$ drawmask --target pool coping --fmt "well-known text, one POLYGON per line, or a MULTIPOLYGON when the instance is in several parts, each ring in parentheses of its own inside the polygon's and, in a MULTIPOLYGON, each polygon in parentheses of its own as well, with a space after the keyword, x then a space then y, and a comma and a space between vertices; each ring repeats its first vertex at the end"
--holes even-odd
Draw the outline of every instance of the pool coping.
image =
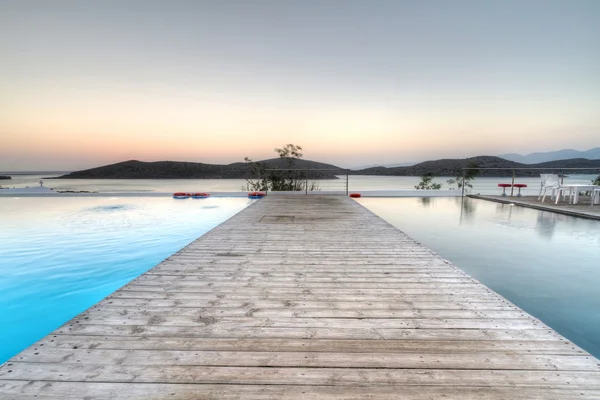
POLYGON ((543 205, 533 204, 516 199, 510 196, 507 200, 485 195, 466 195, 470 198, 483 200, 505 204, 513 204, 517 206, 544 211, 553 212, 559 214, 587 219, 600 221, 600 215, 597 215, 582 211, 576 211, 564 209, 553 205, 543 205))

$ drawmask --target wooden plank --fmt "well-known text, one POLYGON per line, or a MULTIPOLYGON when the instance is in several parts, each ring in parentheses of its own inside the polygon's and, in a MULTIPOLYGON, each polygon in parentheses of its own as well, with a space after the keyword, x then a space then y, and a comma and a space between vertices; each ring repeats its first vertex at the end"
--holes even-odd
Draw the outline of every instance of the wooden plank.
POLYGON ((525 312, 348 198, 315 196, 283 197, 269 196, 246 209, 56 330, 0 367, 0 398, 23 399, 78 399, 86 396, 97 399, 166 398, 189 399, 354 399, 358 398, 455 399, 583 399, 600 397, 600 361, 525 312), (261 223, 263 216, 294 216, 293 223, 278 223, 286 219, 271 219, 272 223, 261 223))
POLYGON ((376 296, 398 296, 398 292, 421 295, 423 294, 434 295, 438 294, 463 295, 471 294, 477 296, 483 294, 489 294, 493 295, 488 289, 480 286, 472 286, 465 288, 460 287, 420 288, 390 288, 384 289, 362 288, 329 288, 311 287, 307 285, 299 285, 296 287, 250 287, 246 285, 242 285, 235 287, 220 286, 215 288, 201 284, 197 287, 192 281, 184 284, 145 285, 134 283, 128 285, 121 290, 124 294, 129 291, 162 292, 195 293, 201 294, 236 293, 260 294, 263 295, 298 294, 298 295, 315 293, 329 295, 336 295, 365 296, 369 295, 376 296))
POLYGON ((528 316, 521 311, 517 310, 496 311, 492 310, 473 310, 415 309, 398 309, 390 307, 376 308, 364 307, 360 309, 338 309, 334 307, 310 308, 290 307, 286 308, 283 304, 274 308, 259 308, 252 304, 242 307, 228 307, 212 306, 188 308, 182 307, 173 307, 168 315, 164 314, 164 307, 155 308, 150 306, 140 307, 117 307, 110 305, 104 305, 84 313, 76 320, 83 324, 89 321, 86 317, 93 316, 93 322, 110 319, 115 315, 127 316, 129 323, 144 324, 149 324, 151 320, 156 320, 159 316, 162 323, 179 324, 197 320, 201 316, 226 317, 249 317, 247 316, 270 318, 282 317, 291 318, 357 318, 398 319, 415 318, 488 319, 522 319, 528 316))
POLYGON ((96 307, 144 307, 145 309, 168 308, 175 310, 187 308, 201 308, 214 307, 247 309, 251 308, 316 309, 327 308, 341 310, 382 309, 399 310, 451 310, 484 311, 488 310, 503 311, 515 311, 522 313, 520 309, 503 301, 475 302, 427 301, 323 301, 316 300, 306 301, 272 300, 255 299, 251 302, 239 300, 217 299, 213 300, 205 299, 150 299, 140 298, 110 297, 96 307))
POLYGON ((112 297, 124 298, 191 300, 195 299, 218 300, 224 299, 231 300, 247 300, 252 301, 261 299, 265 300, 298 301, 320 300, 325 301, 360 301, 364 302, 373 301, 429 301, 486 302, 497 302, 502 300, 498 295, 484 292, 477 294, 470 293, 466 294, 441 293, 419 294, 390 293, 384 294, 365 294, 361 295, 351 294, 336 294, 307 291, 300 294, 288 293, 281 291, 272 293, 250 292, 238 293, 232 292, 218 293, 214 292, 210 293, 161 291, 139 291, 127 289, 122 289, 118 292, 113 294, 112 297))
POLYGON ((20 353, 24 358, 39 363, 50 363, 104 365, 159 365, 234 366, 257 367, 295 367, 326 368, 332 366, 339 368, 422 369, 548 370, 600 371, 597 361, 586 354, 576 355, 560 355, 516 354, 492 352, 466 353, 384 353, 356 352, 350 353, 314 352, 242 351, 208 351, 140 350, 132 351, 128 350, 68 349, 46 349, 42 352, 32 347, 20 353))
POLYGON ((281 338, 352 339, 383 339, 436 340, 555 340, 561 336, 551 330, 539 329, 420 329, 348 328, 312 328, 290 327, 255 327, 249 326, 221 327, 213 325, 199 326, 180 326, 174 327, 154 325, 140 325, 74 324, 61 327, 54 333, 67 335, 72 334, 96 336, 115 336, 130 335, 154 337, 158 338, 167 337, 221 337, 244 338, 281 338))
POLYGON ((0 377, 4 379, 33 381, 37 380, 52 381, 80 382, 189 383, 204 384, 225 383, 229 384, 280 385, 331 385, 343 387, 347 385, 427 385, 450 386, 492 386, 496 387, 517 386, 590 389, 599 390, 600 373, 592 371, 544 371, 526 370, 418 369, 307 368, 239 367, 216 367, 187 365, 183 366, 171 365, 122 365, 118 364, 106 365, 97 364, 12 362, 9 369, 5 368, 0 369, 0 377))
MULTIPOLYGON (((201 327, 212 326, 223 329, 231 329, 261 327, 284 328, 321 328, 344 329, 503 329, 508 330, 535 329, 546 330, 550 328, 535 320, 527 318, 511 319, 470 319, 466 318, 450 319, 415 318, 315 318, 279 317, 275 319, 251 316, 243 317, 215 317, 205 316, 200 313, 195 317, 172 318, 168 315, 158 316, 146 319, 145 324, 138 324, 127 315, 116 313, 105 318, 99 317, 97 322, 102 325, 139 325, 166 326, 174 324, 174 320, 179 322, 179 326, 201 327)), ((72 327, 76 325, 81 326, 96 322, 95 316, 90 319, 85 317, 71 321, 67 326, 72 327)))
POLYGON ((395 315, 392 310, 387 311, 376 316, 369 316, 367 311, 360 311, 361 315, 349 317, 338 314, 336 310, 312 311, 316 315, 308 316, 300 310, 286 313, 276 310, 266 315, 261 315, 258 309, 242 309, 236 315, 232 316, 224 310, 213 309, 205 313, 201 310, 186 313, 179 310, 175 313, 166 314, 162 311, 153 313, 149 312, 142 313, 134 312, 129 313, 125 310, 103 310, 97 309, 92 313, 84 315, 73 320, 73 324, 138 325, 171 326, 207 326, 207 324, 222 328, 253 327, 294 327, 317 328, 375 328, 438 329, 548 329, 546 326, 522 315, 514 318, 485 318, 461 315, 456 318, 429 317, 415 313, 409 316, 395 315))
POLYGON ((600 398, 600 390, 574 390, 570 388, 562 389, 543 387, 517 387, 435 386, 426 385, 422 386, 409 385, 397 386, 345 386, 343 391, 339 386, 327 386, 267 385, 187 384, 148 383, 121 383, 45 381, 25 381, 8 380, 0 382, 0 392, 22 400, 48 400, 81 399, 84 387, 87 398, 105 400, 158 399, 175 398, 179 400, 215 399, 230 400, 244 399, 251 400, 314 400, 315 398, 323 400, 353 400, 365 398, 376 400, 405 399, 486 400, 508 399, 515 400, 555 400, 596 399, 600 398))
POLYGON ((366 353, 426 353, 445 354, 449 353, 498 352, 514 354, 547 354, 580 355, 586 353, 569 342, 561 340, 544 340, 512 341, 492 340, 470 341, 449 340, 445 341, 403 340, 376 340, 280 339, 276 338, 262 339, 248 339, 195 337, 165 338, 158 340, 142 336, 113 336, 57 335, 45 338, 30 348, 37 351, 44 346, 68 349, 141 350, 191 350, 283 352, 288 351, 366 353))

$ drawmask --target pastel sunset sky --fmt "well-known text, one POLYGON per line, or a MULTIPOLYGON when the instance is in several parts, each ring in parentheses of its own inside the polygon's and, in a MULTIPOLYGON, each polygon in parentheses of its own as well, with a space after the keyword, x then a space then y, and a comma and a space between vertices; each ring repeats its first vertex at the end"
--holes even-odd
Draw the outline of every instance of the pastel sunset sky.
POLYGON ((350 167, 371 164, 574 148, 584 150, 600 144, 600 0, 413 0, 256 0, 252 1, 58 0, 3 0, 0 9, 0 170, 72 170, 132 159, 149 161, 176 160, 223 163, 274 157, 273 148, 290 142, 304 146, 306 158, 350 167))

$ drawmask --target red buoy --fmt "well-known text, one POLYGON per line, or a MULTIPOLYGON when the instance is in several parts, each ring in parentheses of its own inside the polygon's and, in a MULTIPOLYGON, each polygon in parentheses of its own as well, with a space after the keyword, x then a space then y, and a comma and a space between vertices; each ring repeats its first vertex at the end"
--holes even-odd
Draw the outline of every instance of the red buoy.
POLYGON ((207 198, 211 195, 208 193, 193 193, 191 196, 192 198, 197 199, 207 198))
POLYGON ((249 194, 248 192, 248 197, 251 198, 261 198, 267 195, 266 194, 265 192, 250 192, 249 194))
POLYGON ((188 193, 182 192, 177 192, 173 194, 173 198, 176 199, 186 199, 192 196, 188 193))
POLYGON ((359 193, 351 193, 349 196, 349 197, 354 198, 360 198, 361 196, 361 194, 359 193))

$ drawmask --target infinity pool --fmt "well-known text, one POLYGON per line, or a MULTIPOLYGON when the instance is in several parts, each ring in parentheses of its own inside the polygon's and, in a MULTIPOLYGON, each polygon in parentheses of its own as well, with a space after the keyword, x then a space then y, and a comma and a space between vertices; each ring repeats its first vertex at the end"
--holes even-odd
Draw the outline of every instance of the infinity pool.
POLYGON ((245 198, 213 198, 198 200, 175 200, 168 198, 0 198, 0 327, 0 364, 139 275, 253 202, 245 198))
POLYGON ((363 198, 360 203, 398 228, 452 262, 466 272, 594 355, 600 358, 600 222, 480 200, 466 199, 462 204, 460 198, 423 198, 385 199, 363 198))

